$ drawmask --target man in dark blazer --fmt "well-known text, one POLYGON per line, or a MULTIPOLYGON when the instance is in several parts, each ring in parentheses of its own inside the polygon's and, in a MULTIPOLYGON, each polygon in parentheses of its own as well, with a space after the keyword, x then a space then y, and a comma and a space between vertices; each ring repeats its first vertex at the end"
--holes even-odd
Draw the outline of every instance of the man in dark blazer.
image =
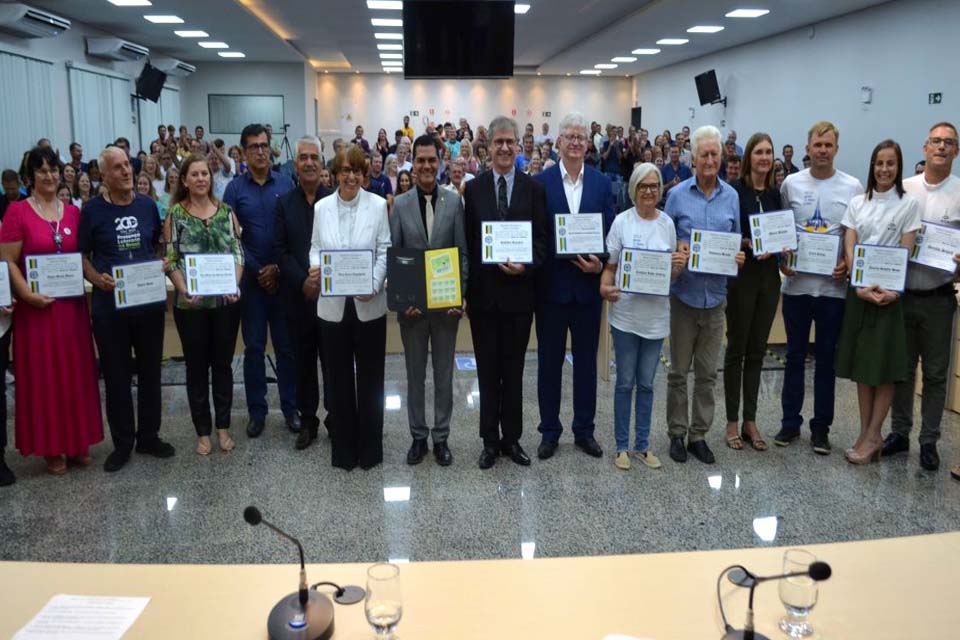
POLYGON ((602 299, 599 293, 600 276, 605 263, 596 255, 578 256, 573 260, 556 256, 554 234, 555 214, 603 213, 604 239, 615 217, 611 179, 584 163, 588 134, 586 122, 579 113, 568 114, 561 122, 558 140, 561 161, 535 178, 545 188, 547 201, 547 224, 551 234, 546 260, 537 274, 536 330, 538 345, 538 397, 542 440, 537 452, 540 459, 547 459, 554 455, 563 429, 560 420, 561 386, 568 331, 571 339, 573 362, 573 418, 571 427, 575 445, 590 456, 601 457, 604 453, 594 437, 597 388, 597 357, 601 321, 602 299))
MULTIPOLYGON (((438 464, 448 467, 453 459, 447 443, 453 406, 453 371, 457 333, 462 312, 461 308, 424 313, 414 307, 397 314, 406 364, 408 397, 407 402, 409 427, 413 441, 407 455, 407 464, 420 464, 428 450, 427 437, 432 435, 434 456, 438 464), (425 401, 425 380, 428 351, 432 351, 434 386, 434 425, 432 433, 426 422, 425 401)), ((396 197, 390 221, 392 248, 431 249, 458 247, 460 258, 461 294, 465 291, 468 268, 463 206, 458 192, 438 186, 437 175, 440 158, 438 145, 432 136, 423 135, 413 142, 413 163, 416 187, 396 197)))
MULTIPOLYGON (((318 361, 323 363, 316 304, 319 293, 319 279, 307 277, 310 267, 310 249, 314 216, 314 204, 333 192, 320 184, 321 155, 319 139, 307 136, 297 141, 295 165, 300 185, 278 199, 274 236, 274 247, 280 272, 282 294, 286 302, 290 326, 294 335, 296 370, 296 401, 301 423, 295 446, 298 450, 307 448, 317 436, 319 425, 318 415, 319 399, 318 361)), ((329 420, 327 377, 324 372, 324 405, 329 420)))
POLYGON ((522 384, 525 354, 528 344, 536 291, 535 273, 544 261, 549 237, 545 214, 545 193, 541 185, 515 168, 518 138, 516 121, 500 115, 491 122, 489 132, 492 169, 466 184, 464 196, 469 269, 467 306, 476 360, 480 394, 480 434, 485 444, 478 463, 481 469, 490 468, 502 452, 518 464, 528 466, 531 461, 519 444, 522 431, 522 384), (528 265, 511 263, 490 265, 482 264, 481 229, 483 221, 514 221, 527 220, 532 222, 533 237, 532 252, 533 263, 528 265))

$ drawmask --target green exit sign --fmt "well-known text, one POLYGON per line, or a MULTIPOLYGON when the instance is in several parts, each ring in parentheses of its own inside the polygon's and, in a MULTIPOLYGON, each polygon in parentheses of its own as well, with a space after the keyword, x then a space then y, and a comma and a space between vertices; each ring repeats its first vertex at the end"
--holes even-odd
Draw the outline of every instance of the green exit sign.
POLYGON ((942 100, 942 93, 938 92, 934 93, 928 93, 928 104, 941 104, 942 100))

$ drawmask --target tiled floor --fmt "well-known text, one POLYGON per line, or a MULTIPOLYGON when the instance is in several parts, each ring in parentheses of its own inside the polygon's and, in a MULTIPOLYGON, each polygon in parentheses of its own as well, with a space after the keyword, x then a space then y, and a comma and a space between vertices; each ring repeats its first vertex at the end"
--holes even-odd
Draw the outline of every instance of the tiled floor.
MULTIPOLYGON (((235 452, 202 458, 193 453, 194 435, 175 370, 167 373, 163 436, 177 446, 177 456, 167 462, 138 456, 119 474, 105 474, 100 467, 111 447, 107 441, 93 450, 96 466, 57 478, 46 476, 38 459, 25 460, 9 448, 6 457, 19 478, 15 486, 0 490, 0 560, 213 563, 289 562, 296 551, 264 529, 251 529, 240 516, 245 505, 257 504, 267 518, 301 538, 310 561, 429 560, 608 554, 803 544, 939 532, 960 527, 960 484, 950 479, 947 466, 960 461, 959 416, 947 413, 940 449, 945 467, 935 474, 919 470, 916 452, 862 468, 846 464, 840 451, 854 440, 858 423, 855 387, 839 380, 833 456, 814 456, 805 438, 788 449, 734 452, 723 446, 721 410, 708 437, 718 463, 709 467, 692 460, 682 466, 669 461, 664 424, 665 373, 657 375, 652 448, 664 461, 664 469, 654 472, 638 465, 626 473, 612 466, 612 382, 600 383, 596 435, 608 454, 600 461, 575 450, 567 433, 556 457, 524 469, 503 458, 490 471, 480 471, 475 463, 480 450, 475 373, 456 371, 454 425, 449 443, 456 459, 452 468, 439 468, 431 458, 414 468, 403 462, 408 443, 402 356, 387 356, 386 462, 375 470, 346 472, 329 467, 329 443, 323 439, 307 451, 297 452, 277 410, 260 440, 246 439, 242 386, 235 392, 235 452)), ((769 442, 778 427, 781 374, 773 360, 763 377, 759 422, 769 442)), ((536 361, 532 353, 526 362, 524 447, 534 456, 537 444, 536 361)), ((565 422, 570 422, 570 363, 565 366, 565 422)), ((717 387, 718 409, 723 388, 717 387)))

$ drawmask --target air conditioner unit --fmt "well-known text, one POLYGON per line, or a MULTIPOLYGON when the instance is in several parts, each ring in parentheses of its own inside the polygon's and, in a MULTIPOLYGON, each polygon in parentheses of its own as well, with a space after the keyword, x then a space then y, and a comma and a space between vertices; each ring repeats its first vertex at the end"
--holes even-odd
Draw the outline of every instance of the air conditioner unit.
POLYGON ((86 37, 87 54, 96 57, 110 60, 123 61, 139 61, 149 56, 149 48, 121 39, 112 37, 86 37))
POLYGON ((27 5, 22 3, 11 3, 9 4, 0 4, 0 31, 27 38, 55 37, 71 28, 70 20, 27 5))
POLYGON ((192 65, 177 59, 166 57, 161 57, 150 60, 153 66, 171 76, 184 77, 188 76, 196 71, 196 67, 192 65))

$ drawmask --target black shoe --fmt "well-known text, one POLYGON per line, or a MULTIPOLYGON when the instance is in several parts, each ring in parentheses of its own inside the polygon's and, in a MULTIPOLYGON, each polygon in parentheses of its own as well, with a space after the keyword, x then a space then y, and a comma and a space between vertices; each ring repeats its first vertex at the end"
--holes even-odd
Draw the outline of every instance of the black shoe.
POLYGON ((810 441, 813 451, 819 455, 830 455, 832 448, 826 431, 815 431, 811 433, 810 441))
POLYGON ((892 431, 885 439, 881 452, 881 457, 889 457, 896 454, 909 451, 910 445, 909 439, 900 434, 892 431))
POLYGON ((716 461, 714 455, 704 440, 700 440, 689 442, 687 446, 688 451, 696 458, 704 464, 712 464, 716 461))
POLYGON ((501 447, 502 454, 509 457, 515 463, 522 466, 528 466, 532 463, 530 459, 522 448, 518 443, 510 445, 505 445, 501 447))
POLYGON ((265 427, 265 422, 262 420, 258 420, 251 418, 246 428, 246 433, 249 438, 258 438, 262 433, 265 427))
POLYGON ((951 477, 955 480, 960 481, 960 465, 959 465, 950 470, 951 477))
POLYGON ((429 451, 427 441, 424 437, 424 439, 414 439, 408 451, 406 461, 408 465, 416 465, 421 462, 429 451))
POLYGON ((556 452, 559 444, 555 441, 543 440, 538 447, 537 451, 537 455, 540 460, 546 460, 552 457, 556 452))
POLYGON ((575 446, 579 448, 587 454, 595 458, 601 458, 603 455, 603 450, 593 437, 589 437, 578 441, 575 439, 575 446))
POLYGON ((920 445, 920 464, 923 469, 930 471, 934 471, 938 470, 940 464, 940 460, 935 443, 925 443, 920 445))
POLYGON ((446 442, 434 443, 433 452, 437 463, 441 466, 450 466, 453 461, 453 456, 446 442))
POLYGON ((6 464, 3 454, 0 452, 0 487, 5 486, 10 486, 16 482, 16 478, 11 469, 6 464))
POLYGON ((175 456, 175 448, 170 444, 157 437, 150 441, 146 442, 138 442, 134 450, 139 454, 144 454, 163 459, 175 456))
POLYGON ((295 442, 295 450, 303 450, 310 446, 316 438, 316 431, 309 428, 302 428, 297 435, 295 442))
POLYGON ((781 447, 787 447, 800 437, 800 433, 799 429, 782 427, 778 433, 774 436, 774 444, 781 447))
POLYGON ((123 468, 130 458, 130 451, 117 449, 109 454, 104 463, 104 470, 109 473, 116 472, 123 468))
POLYGON ((679 463, 685 463, 687 460, 687 453, 684 444, 684 437, 672 437, 669 450, 669 454, 670 458, 679 463))
POLYGON ((301 431, 302 425, 300 418, 296 415, 294 415, 285 417, 285 422, 287 427, 290 431, 294 433, 298 433, 301 431))
POLYGON ((483 470, 491 468, 495 464, 496 460, 499 455, 499 449, 494 446, 485 445, 479 457, 479 468, 483 470))

